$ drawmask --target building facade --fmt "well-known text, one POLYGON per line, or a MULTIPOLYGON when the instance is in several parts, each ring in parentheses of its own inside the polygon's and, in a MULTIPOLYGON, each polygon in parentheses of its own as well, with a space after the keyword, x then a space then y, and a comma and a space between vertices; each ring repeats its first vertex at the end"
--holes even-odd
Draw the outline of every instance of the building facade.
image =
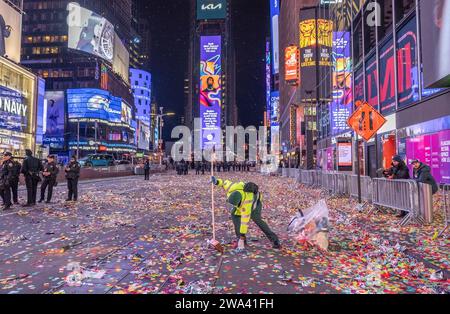
POLYGON ((25 15, 22 30, 22 64, 30 69, 36 74, 45 79, 47 95, 44 110, 48 119, 44 143, 50 147, 52 152, 66 158, 75 151, 81 156, 93 153, 108 153, 115 154, 117 158, 136 151, 135 134, 136 128, 134 100, 129 79, 129 69, 130 57, 129 44, 132 39, 131 19, 131 0, 95 1, 78 1, 79 5, 69 1, 48 0, 44 1, 24 0, 25 15), (101 36, 94 36, 95 29, 101 29, 101 36), (86 102, 82 107, 79 103, 80 99, 86 102), (119 112, 120 118, 115 115, 119 112))

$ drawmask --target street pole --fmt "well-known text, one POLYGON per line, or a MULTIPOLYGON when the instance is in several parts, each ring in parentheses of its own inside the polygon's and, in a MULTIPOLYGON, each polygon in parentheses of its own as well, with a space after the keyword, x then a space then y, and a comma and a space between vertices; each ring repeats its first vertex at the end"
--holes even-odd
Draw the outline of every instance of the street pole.
POLYGON ((80 148, 79 150, 80 140, 80 122, 78 118, 77 123, 77 160, 79 160, 79 156, 80 154, 79 155, 80 148))
POLYGON ((361 183, 360 163, 359 148, 359 136, 357 132, 355 132, 356 136, 356 159, 357 177, 358 195, 358 203, 361 204, 362 204, 362 200, 361 183))

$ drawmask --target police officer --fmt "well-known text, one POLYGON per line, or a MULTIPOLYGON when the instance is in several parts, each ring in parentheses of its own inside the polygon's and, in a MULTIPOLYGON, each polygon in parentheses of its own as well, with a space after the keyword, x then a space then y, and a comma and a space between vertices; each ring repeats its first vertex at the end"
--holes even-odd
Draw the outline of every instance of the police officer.
POLYGON ((14 164, 12 160, 12 154, 9 152, 5 152, 3 156, 1 172, 1 176, 0 181, 1 179, 0 188, 1 196, 3 200, 4 204, 4 211, 11 209, 12 204, 11 201, 11 181, 13 176, 14 170, 14 164))
POLYGON ((80 174, 81 165, 78 162, 75 156, 73 156, 70 162, 65 169, 68 189, 68 199, 65 201, 68 202, 72 201, 77 202, 78 196, 78 181, 80 174))
POLYGON ((10 181, 13 200, 14 204, 19 204, 18 197, 18 190, 20 174, 22 165, 16 160, 12 159, 11 159, 14 165, 13 170, 12 168, 12 173, 10 181))
POLYGON ((39 174, 43 170, 43 166, 40 160, 32 156, 32 150, 26 150, 26 157, 23 163, 22 167, 21 172, 25 177, 26 186, 27 190, 27 203, 23 207, 28 207, 36 205, 37 191, 38 184, 41 180, 39 174))
POLYGON ((56 181, 59 170, 56 163, 55 164, 55 159, 53 155, 49 155, 47 158, 47 163, 43 168, 42 174, 44 178, 43 182, 41 186, 41 197, 39 203, 42 203, 45 199, 45 193, 48 186, 48 191, 47 198, 46 202, 47 204, 51 202, 53 192, 53 188, 56 184, 56 181))

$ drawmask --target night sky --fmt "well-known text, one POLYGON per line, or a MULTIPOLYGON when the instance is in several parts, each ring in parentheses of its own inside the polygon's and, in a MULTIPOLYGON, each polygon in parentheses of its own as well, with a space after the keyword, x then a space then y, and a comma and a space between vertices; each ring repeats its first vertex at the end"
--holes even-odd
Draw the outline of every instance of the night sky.
MULTIPOLYGON (((180 124, 180 117, 184 115, 184 80, 187 70, 189 39, 189 0, 149 0, 150 6, 149 16, 151 28, 151 67, 153 82, 153 92, 158 103, 165 107, 165 111, 175 112, 177 116, 166 121, 165 128, 165 138, 167 139, 173 126, 180 124)), ((268 1, 258 0, 236 0, 232 7, 233 17, 233 39, 236 47, 237 69, 237 101, 240 123, 245 126, 252 125, 258 125, 262 124, 265 105, 265 39, 270 34, 269 13, 269 6, 268 1)))

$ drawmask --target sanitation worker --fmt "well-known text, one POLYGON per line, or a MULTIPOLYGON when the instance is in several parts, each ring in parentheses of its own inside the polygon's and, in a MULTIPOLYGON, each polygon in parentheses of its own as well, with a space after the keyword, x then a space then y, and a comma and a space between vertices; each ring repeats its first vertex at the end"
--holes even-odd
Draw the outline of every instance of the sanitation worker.
POLYGON ((238 241, 237 250, 245 250, 246 238, 248 231, 248 225, 251 218, 272 243, 274 249, 280 249, 281 247, 278 237, 263 220, 261 215, 263 206, 262 205, 262 196, 257 185, 253 183, 246 183, 242 182, 236 183, 226 180, 217 179, 216 177, 212 177, 211 181, 215 186, 222 187, 227 194, 227 207, 230 211, 236 234, 238 241))

